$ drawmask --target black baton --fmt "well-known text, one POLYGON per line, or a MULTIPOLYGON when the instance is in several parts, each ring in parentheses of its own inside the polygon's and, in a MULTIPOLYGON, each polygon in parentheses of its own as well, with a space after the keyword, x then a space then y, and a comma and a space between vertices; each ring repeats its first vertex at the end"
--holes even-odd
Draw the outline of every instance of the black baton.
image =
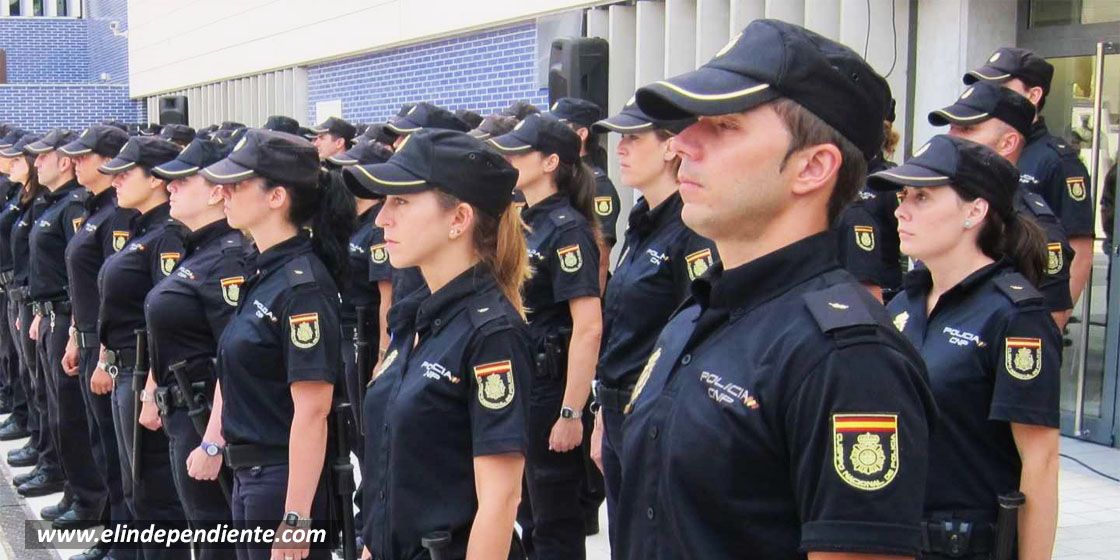
POLYGON ((132 478, 134 489, 138 483, 142 466, 142 427, 139 420, 142 408, 142 393, 144 389, 148 369, 147 358, 148 342, 146 329, 136 329, 134 333, 136 337, 136 352, 133 373, 133 402, 134 408, 132 442, 132 478))
POLYGON ((357 539, 355 521, 353 509, 353 497, 355 490, 355 485, 353 473, 353 465, 350 460, 350 449, 349 434, 346 423, 352 420, 348 402, 338 402, 335 406, 333 415, 336 444, 332 467, 332 480, 335 494, 339 497, 338 511, 342 522, 342 560, 358 560, 357 539))
POLYGON ((1011 560, 1017 544, 1018 522, 1018 512, 1025 502, 1026 498, 1022 492, 1015 491, 1010 493, 998 496, 999 508, 997 519, 996 536, 994 560, 1011 560))
MULTIPOLYGON (((210 410, 204 394, 196 394, 186 374, 187 361, 180 361, 168 367, 188 405, 188 414, 195 430, 201 438, 205 438, 205 433, 210 414, 210 410)), ((218 475, 218 481, 228 506, 231 502, 231 486, 228 469, 220 468, 218 475)))
POLYGON ((354 337, 354 344, 356 355, 356 373, 358 390, 355 395, 357 402, 351 403, 353 413, 358 433, 363 433, 362 410, 367 377, 371 376, 370 340, 368 334, 368 307, 359 305, 356 309, 356 323, 354 337))
POLYGON ((435 531, 428 534, 421 538, 421 544, 429 553, 431 560, 446 560, 443 551, 451 542, 451 536, 449 532, 445 531, 435 531))

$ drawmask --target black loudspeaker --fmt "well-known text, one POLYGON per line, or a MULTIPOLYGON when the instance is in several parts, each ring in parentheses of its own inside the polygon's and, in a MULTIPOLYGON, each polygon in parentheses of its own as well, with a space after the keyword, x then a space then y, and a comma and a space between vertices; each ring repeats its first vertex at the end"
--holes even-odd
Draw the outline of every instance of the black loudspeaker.
POLYGON ((609 45, 607 41, 601 38, 586 38, 564 37, 554 40, 551 46, 549 65, 549 103, 550 107, 558 99, 564 97, 572 97, 584 99, 594 102, 605 112, 608 104, 608 77, 609 45))
POLYGON ((159 125, 176 124, 188 125, 188 108, 186 96, 168 96, 159 98, 159 125))

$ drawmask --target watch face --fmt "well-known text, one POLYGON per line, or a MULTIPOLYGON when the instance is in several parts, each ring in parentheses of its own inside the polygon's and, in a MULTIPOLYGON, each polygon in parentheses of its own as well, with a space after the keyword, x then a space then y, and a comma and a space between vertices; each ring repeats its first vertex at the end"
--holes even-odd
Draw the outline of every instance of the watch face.
POLYGON ((211 457, 219 455, 219 449, 217 445, 212 443, 210 444, 206 444, 203 449, 206 454, 211 457))

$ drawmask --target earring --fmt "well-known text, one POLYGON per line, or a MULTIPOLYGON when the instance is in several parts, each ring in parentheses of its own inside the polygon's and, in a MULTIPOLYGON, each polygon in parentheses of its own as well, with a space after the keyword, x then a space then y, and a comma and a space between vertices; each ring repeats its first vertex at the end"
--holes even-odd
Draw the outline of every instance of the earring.
POLYGON ((973 225, 971 219, 966 219, 963 225, 965 229, 970 229, 973 225))
POLYGON ((450 237, 455 238, 453 237, 457 237, 460 233, 460 230, 456 228, 454 228, 450 230, 450 237))

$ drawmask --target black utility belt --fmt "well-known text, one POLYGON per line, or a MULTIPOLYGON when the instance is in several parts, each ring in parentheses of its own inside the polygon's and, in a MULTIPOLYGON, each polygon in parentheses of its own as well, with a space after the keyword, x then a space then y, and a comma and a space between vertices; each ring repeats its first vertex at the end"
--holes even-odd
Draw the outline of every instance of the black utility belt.
POLYGON ((610 387, 601 383, 595 383, 594 388, 595 403, 596 401, 600 407, 614 412, 623 413, 630 401, 633 393, 634 385, 629 385, 624 388, 616 388, 610 387))
POLYGON ((246 444, 230 444, 225 447, 223 451, 226 464, 232 469, 287 464, 289 460, 288 446, 270 446, 246 444))
MULTIPOLYGON (((136 349, 122 349, 120 350, 106 349, 105 354, 105 370, 111 377, 116 378, 118 374, 130 371, 135 368, 136 354, 136 349)), ((137 372, 138 375, 146 375, 147 372, 137 372)))
POLYGON ((62 300, 54 301, 35 301, 31 302, 32 308, 32 312, 37 315, 43 316, 58 315, 66 315, 71 313, 72 309, 72 305, 70 301, 62 300))
POLYGON ((81 350, 93 348, 98 348, 100 344, 98 334, 94 331, 90 331, 76 330, 74 335, 77 348, 81 350))
POLYGON ((996 537, 995 524, 985 521, 975 521, 960 519, 944 519, 935 521, 925 521, 921 522, 923 552, 954 558, 970 556, 987 553, 993 551, 996 537))
MULTIPOLYGON (((178 385, 166 387, 157 387, 154 392, 154 401, 161 415, 167 415, 178 409, 190 409, 191 405, 186 396, 178 385)), ((191 389, 196 398, 206 398, 208 389, 208 382, 205 380, 191 382, 191 389)))

